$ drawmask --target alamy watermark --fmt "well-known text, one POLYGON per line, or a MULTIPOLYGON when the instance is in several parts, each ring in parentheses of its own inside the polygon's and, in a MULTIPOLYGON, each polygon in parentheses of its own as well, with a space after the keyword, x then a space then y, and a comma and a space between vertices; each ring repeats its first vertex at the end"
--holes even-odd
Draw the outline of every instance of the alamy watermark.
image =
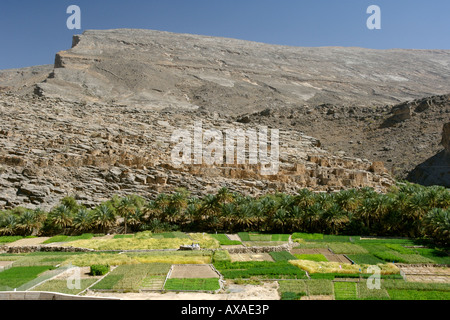
POLYGON ((71 14, 68 18, 66 22, 67 28, 70 30, 77 29, 77 30, 81 29, 81 10, 79 6, 75 5, 71 5, 67 8, 66 12, 67 14, 71 14))
POLYGON ((377 266, 369 266, 367 269, 367 273, 372 273, 372 274, 367 280, 366 284, 368 289, 371 290, 380 290, 381 288, 381 269, 377 266))
POLYGON ((367 8, 367 14, 371 14, 371 16, 367 19, 367 23, 366 24, 368 29, 371 30, 380 30, 381 28, 381 10, 379 6, 376 5, 372 5, 367 8))
POLYGON ((275 129, 270 129, 270 145, 268 140, 269 128, 262 126, 257 129, 226 129, 225 132, 215 129, 203 130, 203 124, 201 120, 194 123, 192 135, 188 130, 177 130, 172 133, 171 142, 177 144, 172 148, 171 157, 173 164, 178 165, 199 165, 203 164, 210 165, 220 165, 224 164, 233 165, 260 165, 260 175, 276 175, 279 170, 279 158, 280 154, 279 145, 279 130, 275 129))
POLYGON ((81 290, 81 268, 77 267, 74 267, 71 265, 68 266, 68 270, 67 272, 71 275, 67 277, 67 281, 66 284, 68 289, 71 290, 81 290))

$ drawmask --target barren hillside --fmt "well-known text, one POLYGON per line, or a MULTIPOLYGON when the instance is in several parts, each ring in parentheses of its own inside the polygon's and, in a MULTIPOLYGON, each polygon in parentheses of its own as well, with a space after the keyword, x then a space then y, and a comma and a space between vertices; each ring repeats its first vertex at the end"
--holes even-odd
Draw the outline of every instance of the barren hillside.
POLYGON ((73 39, 73 48, 56 54, 55 65, 0 71, 0 209, 20 206, 49 208, 65 195, 73 195, 85 204, 94 205, 114 195, 136 193, 150 197, 182 186, 195 194, 204 194, 225 186, 232 190, 253 195, 277 191, 292 192, 305 187, 318 191, 328 191, 369 186, 382 192, 394 183, 393 177, 406 178, 419 183, 449 185, 449 153, 444 152, 442 133, 444 124, 450 122, 450 50, 373 50, 358 48, 301 48, 271 45, 238 40, 144 30, 86 31, 73 39), (170 138, 175 130, 185 129, 192 133, 194 123, 200 120, 205 130, 257 129, 261 126, 280 130, 280 170, 276 175, 262 176, 257 165, 174 165, 170 155, 174 145, 170 138))

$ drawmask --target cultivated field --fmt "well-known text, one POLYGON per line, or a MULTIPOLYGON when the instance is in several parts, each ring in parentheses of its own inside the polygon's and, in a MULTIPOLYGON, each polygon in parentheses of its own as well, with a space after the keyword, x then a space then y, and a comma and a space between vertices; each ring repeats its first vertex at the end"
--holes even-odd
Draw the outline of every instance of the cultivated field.
POLYGON ((8 243, 8 247, 28 247, 32 245, 74 247, 95 249, 89 252, 52 252, 0 253, 0 290, 8 291, 20 288, 33 291, 48 291, 79 295, 120 297, 124 299, 178 299, 183 296, 189 299, 223 299, 227 297, 250 298, 246 292, 256 299, 309 300, 380 300, 398 299, 423 300, 450 299, 450 258, 444 248, 417 243, 410 239, 384 239, 297 233, 292 235, 248 233, 240 233, 233 235, 220 234, 168 233, 144 233, 110 236, 106 238, 89 234, 74 236, 56 236, 52 238, 0 238, 0 242, 8 243), (367 285, 373 273, 368 272, 373 265, 379 268, 381 288, 372 290, 367 285), (68 288, 68 282, 76 270, 79 270, 80 288, 68 288), (180 245, 189 245, 193 243, 200 243, 200 250, 179 251, 180 245), (103 266, 104 274, 93 275, 90 267, 103 266), (289 247, 274 251, 277 245, 290 243, 289 247), (241 248, 241 253, 229 253, 230 248, 241 248), (267 252, 257 252, 267 246, 267 252), (171 292, 182 294, 174 296, 171 292))

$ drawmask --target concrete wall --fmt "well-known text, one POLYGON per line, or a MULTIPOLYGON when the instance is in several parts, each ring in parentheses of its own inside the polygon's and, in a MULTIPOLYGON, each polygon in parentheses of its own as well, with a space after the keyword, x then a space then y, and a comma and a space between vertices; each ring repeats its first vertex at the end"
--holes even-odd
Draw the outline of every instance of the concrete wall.
POLYGON ((119 299, 112 298, 90 297, 86 297, 69 295, 57 293, 47 292, 22 292, 16 291, 18 292, 0 292, 0 300, 121 300, 119 299))

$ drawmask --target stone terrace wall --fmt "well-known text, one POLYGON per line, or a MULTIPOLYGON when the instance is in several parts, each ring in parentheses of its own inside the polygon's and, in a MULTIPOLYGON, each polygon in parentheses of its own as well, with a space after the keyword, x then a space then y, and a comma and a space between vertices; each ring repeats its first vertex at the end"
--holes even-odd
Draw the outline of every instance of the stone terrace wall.
POLYGON ((121 299, 113 298, 91 297, 76 296, 57 293, 47 292, 22 292, 16 291, 18 292, 0 292, 0 300, 7 300, 5 301, 12 300, 119 300, 121 299))
POLYGON ((288 251, 292 248, 293 244, 284 244, 279 246, 274 246, 254 247, 250 247, 230 248, 226 250, 231 254, 244 253, 264 253, 273 252, 288 251))
POLYGON ((46 246, 32 246, 16 247, 0 246, 0 253, 20 254, 21 253, 44 252, 91 252, 95 250, 83 248, 67 247, 62 247, 54 246, 56 247, 46 246))

